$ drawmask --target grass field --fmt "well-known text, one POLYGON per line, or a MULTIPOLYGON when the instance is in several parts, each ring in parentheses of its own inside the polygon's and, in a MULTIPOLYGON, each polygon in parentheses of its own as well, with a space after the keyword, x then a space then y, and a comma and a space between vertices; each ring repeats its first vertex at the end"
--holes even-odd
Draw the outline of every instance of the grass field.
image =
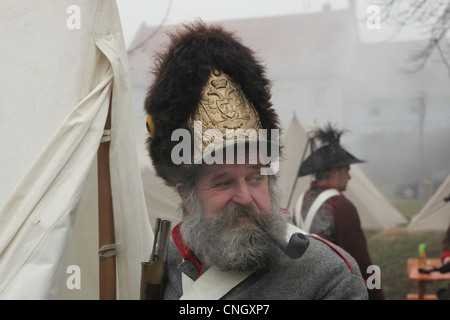
MULTIPOLYGON (((366 232, 366 237, 373 264, 378 265, 381 271, 381 284, 387 299, 394 300, 405 300, 408 293, 417 293, 417 283, 408 279, 406 272, 406 262, 407 258, 414 258, 418 256, 418 247, 420 243, 426 243, 426 249, 427 257, 440 257, 442 240, 445 232, 409 233, 405 226, 397 226, 386 231, 376 232, 366 232)), ((422 203, 398 203, 393 205, 410 221, 411 217, 420 211, 423 205, 422 203)), ((425 293, 431 293, 435 294, 438 289, 450 285, 447 283, 427 284, 425 293)))

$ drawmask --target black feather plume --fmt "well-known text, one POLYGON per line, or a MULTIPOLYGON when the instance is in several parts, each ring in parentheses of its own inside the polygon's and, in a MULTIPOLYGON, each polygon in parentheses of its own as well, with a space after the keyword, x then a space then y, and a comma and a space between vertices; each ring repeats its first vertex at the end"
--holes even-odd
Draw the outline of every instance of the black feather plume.
POLYGON ((340 130, 335 127, 330 123, 326 124, 323 128, 317 129, 314 135, 314 138, 318 139, 322 144, 339 144, 341 135, 346 131, 344 130, 340 130))

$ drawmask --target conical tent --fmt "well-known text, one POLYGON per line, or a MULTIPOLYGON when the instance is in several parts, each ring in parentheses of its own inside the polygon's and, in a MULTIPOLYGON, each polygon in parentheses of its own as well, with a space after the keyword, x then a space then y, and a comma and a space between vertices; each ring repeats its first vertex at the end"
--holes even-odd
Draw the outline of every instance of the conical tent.
POLYGON ((391 203, 387 200, 356 164, 352 165, 350 173, 352 178, 348 184, 347 189, 344 193, 347 197, 356 207, 360 216, 362 227, 365 230, 375 231, 382 230, 386 230, 392 227, 408 223, 407 222, 406 218, 393 207, 391 203))
POLYGON ((409 231, 416 232, 439 231, 446 231, 450 223, 450 201, 445 202, 444 198, 450 196, 450 174, 427 202, 420 212, 412 218, 410 223, 407 228, 409 231))
POLYGON ((307 142, 307 133, 294 114, 287 131, 283 133, 281 140, 282 148, 282 153, 278 178, 280 191, 282 196, 282 205, 289 209, 292 214, 294 211, 295 203, 300 194, 309 187, 310 177, 297 178, 297 174, 299 169, 305 146, 307 142))
MULTIPOLYGON (((353 202, 358 211, 363 229, 372 231, 385 230, 398 225, 405 224, 407 221, 378 190, 361 170, 357 165, 352 165, 350 173, 352 178, 348 184, 347 189, 344 193, 349 200, 353 202)), ((283 158, 280 165, 280 170, 279 179, 283 197, 282 202, 293 214, 295 205, 300 194, 308 189, 312 178, 311 176, 297 178, 297 176, 307 139, 307 134, 294 114, 288 129, 282 138, 283 152, 283 158)))
POLYGON ((98 217, 97 173, 104 170, 103 161, 96 165, 98 150, 107 142, 109 149, 109 162, 114 234, 114 238, 117 287, 117 298, 122 299, 139 299, 140 262, 148 260, 152 244, 152 232, 147 214, 139 168, 137 162, 127 59, 118 11, 114 0, 80 0, 75 2, 67 0, 0 0, 0 37, 2 41, 0 52, 1 85, 0 104, 1 161, 0 206, 0 299, 58 299, 62 288, 73 269, 69 265, 80 268, 81 288, 71 288, 82 298, 88 298, 99 284, 92 285, 91 268, 83 263, 89 260, 93 266, 98 264, 98 236, 91 236, 98 217), (84 245, 76 242, 81 239, 87 241, 91 238, 95 239, 87 245, 95 250, 82 250, 84 245), (110 129, 104 128, 110 119, 110 129))

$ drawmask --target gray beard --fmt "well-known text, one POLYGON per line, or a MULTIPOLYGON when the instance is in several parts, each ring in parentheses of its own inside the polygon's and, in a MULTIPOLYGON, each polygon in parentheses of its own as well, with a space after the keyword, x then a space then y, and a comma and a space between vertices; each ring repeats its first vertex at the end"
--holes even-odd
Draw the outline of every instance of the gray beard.
POLYGON ((279 210, 267 213, 262 212, 250 206, 244 206, 237 204, 231 205, 215 216, 205 218, 198 198, 193 212, 185 216, 180 228, 183 239, 198 259, 208 267, 215 266, 224 271, 243 271, 258 270, 268 266, 273 263, 280 251, 261 227, 265 225, 284 238, 287 224, 287 216, 279 210), (239 221, 238 217, 250 217, 250 220, 239 221))

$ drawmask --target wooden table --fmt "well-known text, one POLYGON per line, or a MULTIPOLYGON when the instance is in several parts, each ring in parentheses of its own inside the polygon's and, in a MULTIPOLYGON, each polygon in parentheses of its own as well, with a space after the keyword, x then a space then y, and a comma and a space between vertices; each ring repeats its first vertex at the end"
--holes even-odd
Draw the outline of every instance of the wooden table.
MULTIPOLYGON (((418 281, 418 294, 408 294, 408 300, 436 300, 437 296, 432 294, 430 295, 424 295, 426 282, 441 281, 450 281, 450 273, 445 273, 443 274, 438 271, 433 272, 428 274, 419 273, 418 268, 418 259, 414 258, 407 258, 407 272, 410 280, 418 281)), ((425 269, 430 269, 434 267, 438 268, 442 266, 441 260, 437 258, 426 259, 426 264, 425 269)))

